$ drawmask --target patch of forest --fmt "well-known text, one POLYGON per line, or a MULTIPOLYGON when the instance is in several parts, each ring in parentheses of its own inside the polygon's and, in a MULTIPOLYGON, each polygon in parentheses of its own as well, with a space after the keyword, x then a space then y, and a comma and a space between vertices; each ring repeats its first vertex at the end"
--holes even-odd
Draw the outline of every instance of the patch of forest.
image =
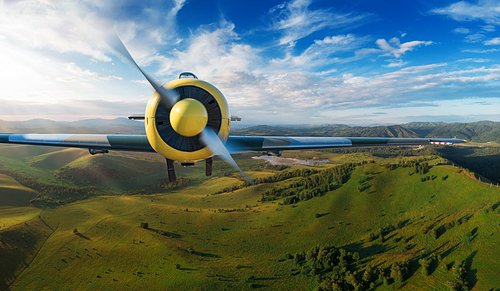
MULTIPOLYGON (((283 181, 285 176, 287 179, 300 177, 300 179, 286 185, 278 187, 274 187, 267 191, 262 193, 262 198, 257 202, 262 202, 273 201, 279 199, 284 198, 280 204, 285 205, 295 204, 315 197, 319 197, 328 192, 336 189, 340 187, 349 180, 351 174, 357 167, 366 164, 375 162, 371 160, 358 163, 347 163, 322 170, 318 170, 308 175, 298 175, 301 171, 295 171, 296 176, 291 174, 295 172, 286 172, 280 173, 275 176, 270 176, 268 181, 264 182, 269 183, 276 181, 283 181)), ((388 169, 393 170, 399 168, 413 168, 412 174, 416 173, 422 175, 421 181, 424 182, 433 178, 429 176, 422 176, 429 171, 430 167, 426 161, 433 159, 431 158, 421 158, 421 159, 405 161, 402 160, 398 163, 391 163, 383 165, 388 169)), ((365 185, 366 180, 362 179, 358 181, 358 191, 361 192, 370 186, 365 185)))

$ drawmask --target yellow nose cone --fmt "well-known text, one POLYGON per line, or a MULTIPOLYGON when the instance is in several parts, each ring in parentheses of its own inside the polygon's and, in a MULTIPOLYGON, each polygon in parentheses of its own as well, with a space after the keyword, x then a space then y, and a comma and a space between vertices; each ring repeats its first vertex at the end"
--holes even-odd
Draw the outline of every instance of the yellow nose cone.
POLYGON ((194 136, 198 134, 206 127, 208 119, 208 115, 207 111, 205 107, 202 103, 197 100, 191 98, 187 98, 181 100, 174 105, 171 110, 170 115, 170 122, 173 129, 178 133, 183 136, 188 137, 194 136))

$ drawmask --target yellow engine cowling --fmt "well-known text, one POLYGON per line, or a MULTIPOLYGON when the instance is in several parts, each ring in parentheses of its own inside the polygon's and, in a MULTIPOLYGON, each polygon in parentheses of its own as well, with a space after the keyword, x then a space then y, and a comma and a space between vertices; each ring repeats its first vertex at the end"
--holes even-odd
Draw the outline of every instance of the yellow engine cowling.
MULTIPOLYGON (((160 106, 160 96, 156 91, 148 102, 145 115, 145 125, 148 141, 155 151, 169 159, 178 161, 182 163, 189 164, 212 157, 213 153, 199 140, 199 135, 189 136, 185 136, 174 130, 170 121, 171 110, 160 106)), ((223 142, 227 140, 230 128, 230 117, 229 108, 226 100, 222 93, 214 86, 207 82, 196 79, 185 78, 172 81, 164 85, 164 87, 179 92, 180 98, 178 102, 192 100, 196 100, 205 107, 207 115, 207 127, 211 127, 223 142)), ((188 135, 186 129, 181 130, 177 129, 181 133, 188 135)), ((189 118, 189 116, 184 116, 184 118, 189 118)))

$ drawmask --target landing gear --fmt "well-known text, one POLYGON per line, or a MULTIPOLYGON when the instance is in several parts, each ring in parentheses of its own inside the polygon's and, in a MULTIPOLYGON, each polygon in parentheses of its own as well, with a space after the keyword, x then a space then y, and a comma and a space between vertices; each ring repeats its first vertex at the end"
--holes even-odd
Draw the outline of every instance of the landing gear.
MULTIPOLYGON (((174 161, 169 159, 165 158, 166 166, 169 182, 174 182, 176 181, 176 177, 174 165, 174 161)), ((212 168, 213 160, 212 158, 208 158, 207 160, 206 158, 206 176, 211 176, 212 174, 212 168)), ((194 165, 192 164, 182 163, 181 165, 186 167, 189 166, 194 165)))
POLYGON ((206 158, 206 176, 211 176, 212 174, 212 168, 213 160, 212 158, 208 158, 207 160, 206 158))
POLYGON ((176 180, 175 170, 174 167, 173 162, 175 161, 165 158, 166 163, 166 167, 169 180, 169 182, 175 182, 176 180))

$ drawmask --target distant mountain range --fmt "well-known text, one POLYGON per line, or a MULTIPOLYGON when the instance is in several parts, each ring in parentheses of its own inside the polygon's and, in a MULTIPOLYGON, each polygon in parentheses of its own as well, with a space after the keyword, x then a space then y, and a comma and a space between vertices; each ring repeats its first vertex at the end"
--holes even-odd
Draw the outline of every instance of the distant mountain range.
POLYGON ((290 126, 271 126, 263 125, 240 129, 231 130, 231 133, 235 135, 285 135, 308 136, 345 136, 358 137, 362 136, 371 137, 398 137, 402 138, 449 137, 455 137, 476 142, 486 142, 493 141, 500 142, 500 122, 486 121, 467 123, 422 122, 413 122, 401 125, 379 126, 352 126, 337 124, 318 125, 290 126))
MULTIPOLYGON (((377 126, 352 126, 340 124, 305 125, 281 125, 277 126, 261 125, 244 128, 238 127, 231 130, 231 135, 263 135, 267 136, 278 135, 309 136, 349 136, 356 137, 360 136, 373 137, 402 137, 406 138, 427 137, 455 137, 476 142, 500 142, 500 122, 488 121, 480 121, 471 123, 418 122, 413 122, 399 125, 377 126)), ((59 122, 42 119, 35 119, 27 121, 15 122, 0 121, 0 132, 5 133, 88 133, 145 134, 143 122, 129 120, 125 118, 117 118, 115 119, 90 119, 72 122, 59 122)))

